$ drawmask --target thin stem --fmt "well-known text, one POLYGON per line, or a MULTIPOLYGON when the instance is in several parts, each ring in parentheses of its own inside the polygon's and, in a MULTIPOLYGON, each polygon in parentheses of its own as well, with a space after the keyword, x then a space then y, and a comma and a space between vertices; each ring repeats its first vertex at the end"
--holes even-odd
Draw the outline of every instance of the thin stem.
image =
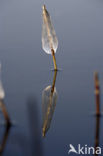
POLYGON ((5 105, 1 99, 0 102, 0 107, 4 116, 5 119, 7 124, 9 125, 10 123, 10 119, 7 111, 5 105))
POLYGON ((54 68, 54 70, 57 70, 57 66, 56 61, 55 54, 53 49, 51 49, 52 54, 53 58, 54 68))
POLYGON ((95 87, 95 91, 96 101, 96 115, 100 115, 100 89, 99 82, 98 73, 96 71, 94 74, 95 87))
POLYGON ((52 94, 54 92, 55 82, 56 82, 57 70, 55 70, 54 73, 53 81, 51 91, 52 94))

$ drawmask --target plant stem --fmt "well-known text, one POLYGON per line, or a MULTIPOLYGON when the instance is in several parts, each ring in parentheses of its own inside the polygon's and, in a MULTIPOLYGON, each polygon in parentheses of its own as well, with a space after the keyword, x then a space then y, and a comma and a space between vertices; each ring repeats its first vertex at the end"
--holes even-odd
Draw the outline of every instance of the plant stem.
POLYGON ((56 61, 55 54, 53 49, 51 49, 52 54, 53 58, 54 68, 54 70, 57 70, 57 66, 56 61))
POLYGON ((2 99, 1 101, 0 99, 0 107, 4 116, 5 120, 6 120, 6 124, 11 124, 9 116, 5 106, 2 99))
POLYGON ((94 74, 95 85, 95 89, 96 101, 96 115, 100 115, 100 89, 99 82, 98 73, 96 71, 94 74))

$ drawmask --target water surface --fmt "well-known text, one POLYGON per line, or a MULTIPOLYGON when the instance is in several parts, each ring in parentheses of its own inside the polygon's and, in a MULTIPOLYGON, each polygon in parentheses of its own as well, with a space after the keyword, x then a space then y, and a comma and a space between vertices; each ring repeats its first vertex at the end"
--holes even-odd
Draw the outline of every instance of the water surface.
MULTIPOLYGON (((96 118, 92 114, 95 110, 94 85, 93 74, 95 70, 99 71, 101 88, 101 105, 103 100, 102 96, 103 94, 103 60, 102 62, 103 54, 103 1, 90 0, 76 0, 62 1, 54 0, 50 2, 46 0, 45 3, 51 15, 59 42, 59 47, 56 54, 57 64, 62 70, 57 73, 56 83, 55 86, 58 93, 58 97, 50 128, 47 133, 45 138, 42 137, 42 92, 48 85, 52 85, 54 72, 50 70, 53 69, 52 56, 48 55, 42 50, 41 43, 41 26, 42 22, 41 13, 41 7, 44 3, 44 1, 24 0, 0 0, 0 60, 2 64, 2 75, 3 85, 6 93, 5 102, 12 121, 13 121, 14 125, 10 130, 4 150, 2 155, 7 156, 21 155, 24 156, 32 156, 36 155, 41 156, 58 156, 67 156, 68 152, 69 144, 73 144, 77 148, 78 143, 82 145, 95 146, 96 118)), ((100 138, 99 142, 101 147, 103 138, 102 132, 103 126, 101 117, 100 124, 100 138)), ((1 124, 0 133, 0 140, 2 140, 6 128, 1 124)), ((1 123, 4 119, 1 112, 1 123)))

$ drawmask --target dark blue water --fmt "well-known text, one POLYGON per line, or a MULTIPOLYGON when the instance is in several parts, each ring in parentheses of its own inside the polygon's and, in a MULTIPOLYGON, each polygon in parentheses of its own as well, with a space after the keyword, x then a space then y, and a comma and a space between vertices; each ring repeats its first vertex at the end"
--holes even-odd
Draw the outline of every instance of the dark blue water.
MULTIPOLYGON (((59 43, 59 46, 56 54, 57 64, 62 70, 57 73, 56 84, 56 88, 58 95, 57 101, 50 128, 47 133, 45 138, 42 137, 42 92, 48 85, 52 85, 54 72, 50 70, 53 69, 52 56, 48 55, 42 50, 41 43, 41 28, 42 20, 41 16, 42 10, 41 6, 44 4, 44 1, 26 0, 0 0, 0 60, 2 64, 2 79, 5 92, 5 104, 14 126, 10 129, 2 155, 5 156, 55 156, 67 156, 68 154, 69 144, 73 144, 76 148, 79 143, 83 146, 86 144, 89 146, 95 146, 96 118, 92 115, 95 111, 94 83, 93 74, 96 69, 99 72, 101 88, 101 111, 103 108, 103 97, 102 99, 103 91, 103 36, 103 1, 98 0, 77 0, 61 1, 55 0, 49 1, 45 1, 47 8, 51 15, 58 39, 59 43)), ((1 112, 0 139, 1 144, 5 133, 5 126, 1 125, 4 119, 1 112)), ((100 130, 99 145, 102 145, 103 136, 102 131, 103 130, 102 117, 100 123, 100 130)))

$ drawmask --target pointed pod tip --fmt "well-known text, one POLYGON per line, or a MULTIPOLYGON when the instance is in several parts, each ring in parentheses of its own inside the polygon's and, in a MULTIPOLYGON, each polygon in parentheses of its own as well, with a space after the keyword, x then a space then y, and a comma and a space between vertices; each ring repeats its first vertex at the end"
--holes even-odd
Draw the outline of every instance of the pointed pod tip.
POLYGON ((45 3, 42 7, 43 10, 47 9, 46 8, 45 3))

